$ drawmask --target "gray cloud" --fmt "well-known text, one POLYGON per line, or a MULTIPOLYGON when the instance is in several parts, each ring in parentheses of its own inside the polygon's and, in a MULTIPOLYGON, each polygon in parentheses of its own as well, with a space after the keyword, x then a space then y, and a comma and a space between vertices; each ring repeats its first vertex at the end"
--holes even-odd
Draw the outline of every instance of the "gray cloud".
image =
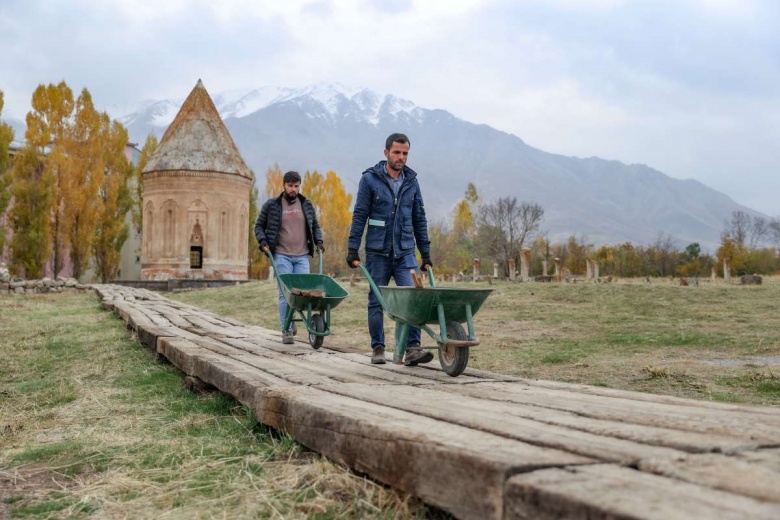
POLYGON ((6 113, 23 118, 36 85, 64 80, 75 90, 87 86, 99 105, 108 106, 155 98, 182 98, 201 77, 211 92, 268 85, 297 86, 322 82, 337 82, 395 94, 430 108, 444 108, 463 118, 513 133, 532 145, 551 152, 645 163, 678 178, 694 178, 732 196, 739 202, 774 216, 780 213, 774 194, 780 192, 780 178, 774 174, 774 148, 780 136, 778 101, 780 40, 775 29, 780 21, 780 6, 771 1, 691 0, 678 1, 562 0, 454 0, 446 3, 418 2, 391 3, 375 1, 350 5, 325 0, 271 3, 235 0, 218 4, 204 1, 90 0, 59 1, 5 0, 0 11, 0 46, 5 50, 0 66, 0 90, 5 91, 6 113))

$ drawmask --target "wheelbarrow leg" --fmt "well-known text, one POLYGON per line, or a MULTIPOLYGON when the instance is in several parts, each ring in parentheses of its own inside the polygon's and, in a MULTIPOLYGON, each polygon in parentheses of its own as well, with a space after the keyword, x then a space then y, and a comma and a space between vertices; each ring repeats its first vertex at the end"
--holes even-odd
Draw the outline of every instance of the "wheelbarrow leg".
POLYGON ((282 329, 283 332, 289 330, 290 330, 291 322, 292 324, 295 310, 292 306, 288 306, 282 329))
POLYGON ((402 364, 405 353, 410 330, 408 324, 402 323, 396 321, 395 336, 396 345, 394 351, 393 358, 393 362, 397 364, 402 364))
POLYGON ((474 327, 473 322, 473 317, 472 313, 471 304, 467 302, 465 309, 467 320, 467 324, 469 340, 476 341, 476 336, 474 327))

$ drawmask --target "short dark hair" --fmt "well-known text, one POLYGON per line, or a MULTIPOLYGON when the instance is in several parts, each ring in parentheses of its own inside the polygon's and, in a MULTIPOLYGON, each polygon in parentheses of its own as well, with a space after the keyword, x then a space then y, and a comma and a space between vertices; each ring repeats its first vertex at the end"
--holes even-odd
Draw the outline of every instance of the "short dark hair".
POLYGON ((394 141, 402 144, 409 144, 410 146, 410 141, 406 135, 401 133, 394 133, 389 136, 386 140, 385 150, 390 150, 394 141))
POLYGON ((300 183, 301 181, 301 177, 299 173, 295 171, 289 171, 284 174, 283 178, 283 182, 286 183, 300 183))

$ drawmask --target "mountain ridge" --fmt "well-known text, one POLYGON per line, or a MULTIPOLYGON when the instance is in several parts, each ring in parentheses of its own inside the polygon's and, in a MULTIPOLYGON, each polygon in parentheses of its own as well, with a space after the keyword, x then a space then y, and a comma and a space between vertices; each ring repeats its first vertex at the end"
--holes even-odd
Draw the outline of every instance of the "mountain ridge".
MULTIPOLYGON (((506 196, 517 196, 519 200, 539 203, 545 210, 543 229, 552 241, 565 241, 571 234, 594 245, 630 242, 637 245, 650 245, 662 237, 670 237, 679 249, 698 241, 704 250, 716 250, 724 224, 734 210, 767 217, 694 179, 675 179, 644 164, 632 164, 596 157, 581 158, 556 154, 532 147, 518 136, 484 125, 462 120, 445 110, 422 108, 405 99, 365 89, 326 84, 298 88, 264 87, 215 93, 211 97, 249 167, 255 171, 262 192, 265 171, 277 162, 283 170, 337 171, 349 192, 355 194, 361 172, 383 159, 384 139, 396 130, 408 134, 412 143, 409 166, 417 171, 430 218, 446 221, 453 206, 462 198, 469 182, 475 183, 482 203, 506 196)), ((109 107, 107 111, 127 127, 132 140, 142 144, 149 133, 161 136, 181 105, 182 100, 147 100, 125 107, 109 107)))

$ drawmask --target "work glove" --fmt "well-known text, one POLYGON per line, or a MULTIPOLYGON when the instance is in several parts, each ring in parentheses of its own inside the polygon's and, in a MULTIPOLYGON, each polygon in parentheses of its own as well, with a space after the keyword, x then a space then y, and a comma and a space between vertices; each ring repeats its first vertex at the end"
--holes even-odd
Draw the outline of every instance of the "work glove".
POLYGON ((317 249, 320 253, 324 253, 325 251, 324 245, 322 241, 317 241, 317 249))
POLYGON ((265 252, 269 250, 269 246, 267 240, 263 239, 259 241, 259 249, 261 252, 265 252))
POLYGON ((356 261, 360 264, 360 258, 357 250, 350 249, 346 258, 346 261, 347 265, 351 268, 355 268, 356 266, 352 264, 356 261))
POLYGON ((429 266, 431 269, 433 266, 432 262, 430 258, 430 257, 426 256, 422 257, 422 265, 420 269, 424 272, 428 270, 429 266))

